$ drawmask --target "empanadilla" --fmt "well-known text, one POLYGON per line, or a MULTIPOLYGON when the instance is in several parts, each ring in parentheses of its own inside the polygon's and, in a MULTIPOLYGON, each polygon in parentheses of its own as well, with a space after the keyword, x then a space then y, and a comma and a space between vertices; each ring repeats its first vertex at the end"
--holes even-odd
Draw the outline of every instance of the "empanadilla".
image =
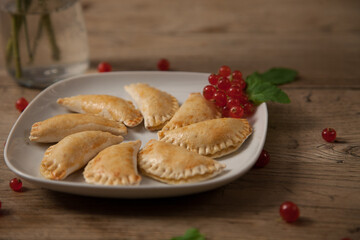
POLYGON ((230 118, 220 118, 216 119, 208 120, 192 124, 181 128, 165 131, 162 137, 158 136, 160 140, 166 142, 174 144, 185 148, 191 151, 208 157, 217 158, 228 154, 237 150, 252 132, 251 127, 246 119, 230 118))
POLYGON ((135 107, 131 101, 128 101, 121 98, 109 95, 79 95, 65 98, 58 98, 57 103, 64 106, 70 110, 75 112, 82 113, 86 113, 98 115, 106 118, 112 120, 123 122, 126 126, 130 127, 134 127, 138 125, 142 122, 143 118, 139 110, 135 108, 135 107))
POLYGON ((125 89, 133 99, 139 108, 144 118, 144 124, 146 128, 153 131, 158 130, 162 128, 166 122, 170 120, 178 109, 179 105, 177 99, 171 95, 165 92, 155 88, 143 83, 137 83, 124 86, 125 89))
POLYGON ((86 182, 99 185, 137 185, 141 182, 141 177, 137 171, 137 156, 139 149, 141 145, 141 140, 136 140, 138 141, 125 142, 111 146, 101 151, 96 157, 89 161, 83 173, 86 182))
POLYGON ((65 137, 74 133, 85 131, 93 130, 110 132, 115 135, 127 135, 127 129, 123 123, 111 120, 109 120, 99 116, 88 114, 68 113, 70 114, 63 114, 52 117, 43 121, 34 123, 32 126, 29 138, 31 141, 48 143, 51 142, 57 142, 65 137))
POLYGON ((61 180, 65 178, 70 174, 81 168, 100 151, 112 145, 117 144, 123 141, 123 137, 114 135, 107 132, 97 131, 85 131, 69 135, 56 144, 51 146, 46 150, 40 166, 40 173, 46 178, 54 180, 61 180))
POLYGON ((178 184, 198 182, 211 178, 221 173, 226 166, 209 157, 203 156, 172 144, 151 139, 139 153, 138 160, 139 168, 143 174, 159 181, 169 184, 178 184))
POLYGON ((195 123, 211 119, 220 118, 221 116, 220 112, 212 102, 208 101, 199 93, 191 93, 185 102, 181 105, 179 109, 172 118, 158 133, 159 136, 162 137, 164 131, 170 130, 189 125, 195 123))

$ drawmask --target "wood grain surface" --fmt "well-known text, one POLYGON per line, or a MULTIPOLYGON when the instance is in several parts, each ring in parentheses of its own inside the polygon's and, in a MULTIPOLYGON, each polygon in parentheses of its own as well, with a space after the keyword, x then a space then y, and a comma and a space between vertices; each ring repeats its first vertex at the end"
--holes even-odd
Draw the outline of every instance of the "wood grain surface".
MULTIPOLYGON (((271 155, 271 163, 262 169, 253 169, 232 183, 213 191, 181 197, 157 199, 112 199, 85 197, 50 191, 25 182, 23 193, 14 192, 9 188, 8 181, 16 176, 5 165, 2 148, 0 156, 0 240, 25 239, 142 239, 166 240, 183 234, 188 228, 195 227, 210 240, 237 239, 241 240, 284 239, 323 239, 340 240, 347 237, 353 240, 360 238, 360 1, 356 0, 309 0, 305 1, 293 0, 242 0, 203 0, 163 1, 159 0, 107 1, 83 0, 82 4, 89 37, 91 68, 89 72, 96 72, 96 65, 101 61, 107 61, 111 63, 115 71, 132 70, 156 70, 156 63, 162 57, 169 59, 172 71, 215 72, 223 63, 243 71, 245 75, 277 66, 293 68, 300 72, 297 81, 282 87, 292 100, 289 105, 268 103, 269 123, 265 148, 271 155), (285 201, 292 201, 299 205, 301 218, 291 225, 286 223, 279 217, 279 205, 285 201), (321 137, 321 130, 327 127, 334 127, 339 135, 335 143, 327 143, 321 137)), ((20 96, 32 100, 41 90, 20 87, 7 75, 1 61, 0 80, 0 144, 4 144, 11 128, 19 115, 13 104, 20 96)))

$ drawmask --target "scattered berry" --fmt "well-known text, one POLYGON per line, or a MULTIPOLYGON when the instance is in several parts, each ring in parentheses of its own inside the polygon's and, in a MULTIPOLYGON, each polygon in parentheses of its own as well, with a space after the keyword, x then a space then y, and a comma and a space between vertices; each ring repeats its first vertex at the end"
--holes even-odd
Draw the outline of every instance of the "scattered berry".
POLYGON ((242 118, 244 114, 244 109, 240 106, 234 106, 230 108, 229 115, 232 118, 242 118))
POLYGON ((22 182, 21 180, 17 178, 13 178, 10 182, 9 185, 11 189, 17 192, 20 192, 22 188, 22 182))
POLYGON ((280 214, 280 215, 283 219, 285 221, 289 223, 295 222, 299 217, 300 213, 298 206, 292 202, 288 201, 282 203, 279 210, 280 214))
POLYGON ((219 72, 218 70, 219 75, 226 77, 230 76, 231 74, 231 70, 229 66, 224 65, 220 67, 219 72))
POLYGON ((325 128, 324 130, 323 128, 322 135, 323 139, 328 142, 334 142, 334 141, 336 138, 336 133, 335 129, 331 128, 325 128))
POLYGON ((242 73, 240 71, 236 70, 234 70, 232 74, 233 80, 236 79, 242 79, 242 73))
POLYGON ((256 168, 261 168, 265 166, 269 163, 270 160, 270 156, 268 152, 267 151, 263 149, 257 161, 254 166, 256 168))
POLYGON ((15 106, 18 110, 19 112, 23 112, 24 110, 28 105, 28 101, 23 97, 19 98, 16 102, 15 106))
POLYGON ((220 79, 219 75, 214 74, 210 74, 212 75, 209 75, 208 80, 210 84, 216 86, 218 83, 219 77, 220 79))
POLYGON ((98 72, 111 72, 112 70, 112 66, 107 62, 103 62, 99 63, 99 64, 97 68, 98 72))
POLYGON ((157 64, 158 70, 163 71, 168 71, 170 68, 170 64, 168 60, 163 58, 164 59, 160 59, 157 64))
POLYGON ((208 100, 212 100, 214 96, 214 95, 217 90, 214 86, 210 85, 206 85, 208 86, 205 86, 203 90, 203 94, 204 98, 208 100))
POLYGON ((231 83, 229 79, 227 77, 223 77, 219 79, 218 82, 217 87, 221 90, 226 91, 231 87, 231 83))
POLYGON ((227 98, 225 93, 221 91, 218 91, 214 93, 213 98, 214 102, 216 106, 223 107, 225 106, 227 102, 227 98))

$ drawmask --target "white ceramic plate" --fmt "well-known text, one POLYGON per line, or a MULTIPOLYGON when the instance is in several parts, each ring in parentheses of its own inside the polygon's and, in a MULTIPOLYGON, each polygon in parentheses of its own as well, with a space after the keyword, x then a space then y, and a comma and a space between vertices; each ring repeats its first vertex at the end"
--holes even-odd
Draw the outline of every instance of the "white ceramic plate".
MULTIPOLYGON (((62 181, 54 181, 43 178, 39 172, 39 168, 44 152, 51 145, 30 142, 28 138, 32 124, 68 111, 57 104, 56 100, 61 97, 67 97, 82 94, 108 94, 131 100, 130 96, 125 92, 123 86, 132 83, 142 82, 163 90, 175 96, 181 104, 185 101, 191 92, 200 92, 207 83, 208 73, 171 72, 111 72, 113 73, 85 75, 61 81, 49 87, 43 91, 34 99, 20 116, 14 125, 8 137, 4 153, 6 165, 18 176, 38 186, 57 191, 90 196, 127 198, 145 198, 177 196, 201 192, 216 188, 226 184, 238 178, 250 169, 256 161, 263 147, 266 136, 268 117, 266 104, 261 104, 254 115, 248 120, 253 128, 253 133, 238 151, 230 155, 217 159, 227 165, 224 173, 212 179, 197 183, 178 185, 167 185, 143 176, 143 180, 139 186, 101 186, 88 184, 82 178, 82 169, 62 181)), ((140 139, 143 147, 151 138, 157 139, 156 132, 147 131, 142 125, 131 129, 125 137, 125 141, 140 139)))

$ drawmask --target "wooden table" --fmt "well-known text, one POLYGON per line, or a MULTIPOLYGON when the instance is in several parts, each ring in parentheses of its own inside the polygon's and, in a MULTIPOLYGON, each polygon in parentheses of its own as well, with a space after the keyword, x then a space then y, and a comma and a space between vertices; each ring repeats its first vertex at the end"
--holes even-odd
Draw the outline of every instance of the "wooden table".
MULTIPOLYGON (((2 206, 0 213, 0 239, 167 239, 181 235, 189 228, 195 227, 210 240, 229 239, 330 239, 339 240, 343 238, 360 239, 360 34, 360 0, 303 1, 267 0, 240 1, 232 0, 218 1, 214 0, 152 1, 139 0, 129 1, 107 1, 83 0, 83 4, 91 53, 91 72, 100 61, 109 61, 115 70, 156 70, 156 63, 163 56, 171 61, 171 71, 214 72, 223 64, 242 70, 245 75, 277 66, 293 68, 299 71, 299 79, 295 82, 282 87, 292 100, 291 105, 268 103, 269 123, 265 148, 271 155, 271 163, 262 169, 254 169, 232 183, 212 191, 182 197, 158 199, 105 199, 79 196, 50 191, 25 182, 23 192, 19 193, 10 190, 8 183, 15 175, 6 167, 1 149, 0 172, 0 199, 2 206), (300 207, 301 217, 295 224, 287 224, 279 217, 279 205, 285 201, 293 201, 300 207), (339 135, 335 143, 327 143, 321 137, 321 130, 327 127, 334 127, 339 135)), ((19 86, 1 68, 0 94, 0 140, 3 145, 12 126, 19 115, 13 104, 20 96, 32 100, 40 91, 19 86)))

